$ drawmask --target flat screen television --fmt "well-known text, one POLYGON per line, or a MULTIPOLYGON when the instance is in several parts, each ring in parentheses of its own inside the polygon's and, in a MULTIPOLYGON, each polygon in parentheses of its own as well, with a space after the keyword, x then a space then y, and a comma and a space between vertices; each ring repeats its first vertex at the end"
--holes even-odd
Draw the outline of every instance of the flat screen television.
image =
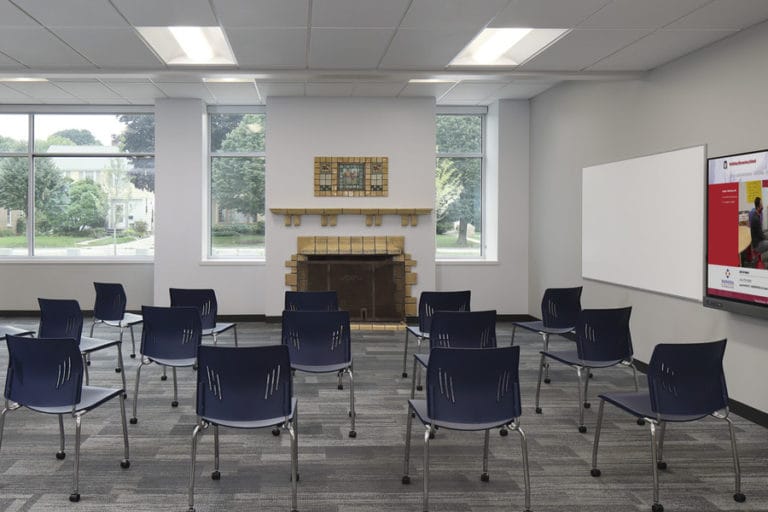
POLYGON ((707 158, 706 256, 704 306, 768 318, 768 210, 756 207, 756 198, 760 198, 762 207, 768 207, 768 150, 707 158))

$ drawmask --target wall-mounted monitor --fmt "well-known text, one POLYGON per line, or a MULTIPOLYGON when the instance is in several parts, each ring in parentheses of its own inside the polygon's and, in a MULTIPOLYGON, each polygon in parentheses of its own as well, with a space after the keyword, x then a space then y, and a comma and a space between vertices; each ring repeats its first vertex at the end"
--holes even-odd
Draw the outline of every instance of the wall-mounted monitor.
MULTIPOLYGON (((707 158, 706 264, 704 306, 768 318, 768 209, 768 150, 707 158)), ((691 229, 695 229, 695 223, 692 218, 691 229)))

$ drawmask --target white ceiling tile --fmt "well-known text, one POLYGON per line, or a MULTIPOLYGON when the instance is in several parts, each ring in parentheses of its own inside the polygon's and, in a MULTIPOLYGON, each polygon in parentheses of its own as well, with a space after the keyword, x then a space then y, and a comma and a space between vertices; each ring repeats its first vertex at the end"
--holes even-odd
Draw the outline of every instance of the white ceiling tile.
POLYGON ((128 27, 127 23, 107 0, 77 0, 55 1, 27 0, 14 0, 17 5, 45 26, 52 27, 70 26, 91 27, 128 27))
POLYGON ((511 0, 508 6, 499 13, 489 26, 498 28, 503 27, 553 28, 570 28, 574 27, 597 11, 612 0, 511 0))
POLYGON ((469 103, 482 101, 502 89, 508 83, 504 82, 488 82, 464 81, 459 83, 448 91, 445 95, 439 98, 440 101, 464 101, 469 103))
POLYGON ((461 29, 478 31, 482 28, 507 4, 508 0, 414 0, 400 26, 406 28, 451 29, 461 29))
POLYGON ((442 69, 463 49, 476 34, 475 30, 439 30, 401 29, 396 32, 395 36, 379 67, 390 69, 410 69, 417 68, 429 70, 442 69))
POLYGON ((378 28, 397 27, 402 19, 411 0, 314 0, 312 6, 312 27, 353 28, 378 28))
POLYGON ((49 82, 15 82, 11 84, 6 84, 6 86, 36 99, 59 100, 64 100, 69 99, 78 100, 76 98, 65 91, 49 82))
POLYGON ((344 97, 348 97, 351 96, 354 85, 353 83, 307 83, 305 86, 305 92, 306 96, 344 97))
POLYGON ((165 67, 160 61, 148 48, 132 28, 53 28, 52 30, 61 38, 101 68, 116 69, 129 69, 133 68, 152 69, 161 69, 165 67))
POLYGON ((213 0, 215 11, 219 19, 224 27, 275 27, 279 28, 292 27, 306 27, 308 23, 308 0, 213 0))
POLYGON ((406 86, 408 82, 404 81, 402 82, 359 82, 355 84, 352 94, 353 96, 362 97, 396 97, 406 86))
POLYGON ((768 19, 768 1, 764 0, 716 0, 665 28, 674 29, 713 29, 738 30, 759 23, 768 19))
POLYGON ((394 29, 312 29, 310 37, 309 67, 313 69, 375 69, 383 55, 394 32, 394 29))
POLYGON ((123 97, 135 99, 143 98, 152 99, 166 97, 164 93, 157 87, 154 84, 146 82, 130 82, 114 81, 110 80, 105 82, 111 89, 115 91, 123 97))
POLYGON ((0 53, 0 71, 26 69, 23 65, 9 57, 0 53))
POLYGON ((88 104, 99 105, 128 105, 133 103, 126 99, 122 98, 112 99, 96 98, 92 98, 87 100, 88 104))
POLYGON ((63 68, 93 68, 92 64, 79 55, 44 29, 40 27, 19 28, 14 26, 0 30, 0 51, 32 68, 54 69, 63 68))
POLYGON ((734 31, 706 30, 660 30, 649 35, 590 67, 589 70, 604 71, 648 70, 664 64, 704 46, 735 33, 734 31))
POLYGON ((210 6, 208 0, 111 0, 114 4, 132 25, 137 26, 216 26, 218 23, 210 6))
POLYGON ((657 29, 675 21, 712 0, 676 0, 672 3, 668 0, 644 0, 640 2, 636 0, 614 0, 580 24, 578 28, 650 28, 657 29))
POLYGON ((163 83, 159 82, 155 84, 170 98, 196 98, 201 99, 207 102, 214 102, 214 98, 203 83, 163 83))
POLYGON ((104 99, 118 99, 122 97, 101 83, 96 81, 88 82, 55 81, 54 84, 68 93, 74 96, 85 100, 104 99))
POLYGON ((529 99, 547 90, 557 83, 553 81, 545 81, 541 82, 537 81, 517 80, 498 90, 493 96, 497 99, 529 99))
POLYGON ((400 93, 400 97, 438 97, 442 96, 450 89, 457 84, 453 82, 448 83, 408 83, 404 89, 400 93))
POLYGON ((263 98, 265 99, 271 96, 305 96, 305 90, 304 83, 289 83, 267 82, 258 82, 257 84, 263 98))
POLYGON ((300 28, 284 28, 276 29, 268 28, 246 29, 227 29, 233 51, 240 67, 304 68, 306 59, 306 38, 307 30, 300 28))
POLYGON ((5 0, 1 0, 0 3, 0 27, 9 26, 38 26, 38 23, 33 19, 28 16, 16 6, 5 0))
POLYGON ((254 83, 208 83, 206 85, 219 103, 240 104, 259 104, 262 100, 254 83))
POLYGON ((519 67, 523 70, 540 71, 579 71, 586 68, 648 34, 651 30, 629 29, 615 30, 577 29, 571 32, 528 62, 519 67))
POLYGON ((12 100, 24 100, 22 99, 30 100, 29 96, 26 95, 19 91, 10 88, 0 83, 0 101, 5 102, 12 100))

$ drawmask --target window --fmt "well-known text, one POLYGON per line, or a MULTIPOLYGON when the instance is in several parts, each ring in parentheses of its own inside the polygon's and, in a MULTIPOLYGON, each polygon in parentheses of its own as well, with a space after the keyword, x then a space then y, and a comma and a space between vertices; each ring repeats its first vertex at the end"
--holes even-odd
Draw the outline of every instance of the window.
POLYGON ((154 115, 142 112, 118 113, 26 113, 0 114, 0 207, 7 210, 6 228, 0 231, 0 256, 80 257, 151 256, 154 252, 153 224, 154 220, 154 115), (29 176, 34 176, 33 187, 29 187, 29 176))
POLYGON ((208 256, 213 259, 264 259, 265 249, 265 125, 266 117, 263 110, 233 111, 234 110, 209 109, 210 178, 209 231, 208 256))
POLYGON ((439 113, 436 118, 437 161, 436 166, 436 259, 477 259, 483 257, 483 180, 484 158, 484 129, 485 115, 474 113, 439 113))

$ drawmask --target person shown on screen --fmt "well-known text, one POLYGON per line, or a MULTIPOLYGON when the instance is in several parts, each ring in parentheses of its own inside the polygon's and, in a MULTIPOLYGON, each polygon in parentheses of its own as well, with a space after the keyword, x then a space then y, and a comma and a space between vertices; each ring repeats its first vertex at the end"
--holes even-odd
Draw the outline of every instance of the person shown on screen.
POLYGON ((749 212, 749 222, 751 237, 751 245, 754 251, 760 254, 762 260, 765 265, 768 266, 768 239, 762 228, 762 215, 763 209, 762 200, 759 196, 755 198, 754 203, 755 207, 749 212))

